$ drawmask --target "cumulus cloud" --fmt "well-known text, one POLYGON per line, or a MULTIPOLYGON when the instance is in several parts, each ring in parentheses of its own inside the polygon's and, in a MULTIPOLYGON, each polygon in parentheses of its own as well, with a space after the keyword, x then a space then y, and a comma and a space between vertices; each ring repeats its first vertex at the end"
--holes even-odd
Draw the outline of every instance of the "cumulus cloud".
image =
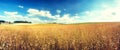
POLYGON ((4 15, 2 15, 0 16, 0 20, 4 20, 13 22, 14 21, 18 20, 27 21, 31 21, 33 23, 42 23, 46 21, 42 20, 38 19, 40 18, 31 18, 27 16, 24 16, 17 13, 19 12, 12 12, 4 11, 4 15))
POLYGON ((59 15, 61 12, 61 10, 56 10, 56 11, 59 15))
MULTIPOLYGON (((61 14, 58 14, 62 12, 60 10, 56 10, 57 13, 59 13, 53 16, 50 12, 51 11, 44 10, 30 9, 29 8, 27 12, 30 13, 26 16, 28 16, 32 17, 30 16, 35 17, 39 17, 37 18, 42 17, 46 17, 51 19, 55 19, 49 22, 63 23, 75 23, 80 22, 78 20, 79 16, 75 15, 76 16, 70 16, 70 14, 63 14, 63 16, 59 15, 61 14)), ((49 20, 46 20, 47 23, 49 20)))
POLYGON ((37 16, 42 17, 46 17, 54 19, 56 19, 56 16, 54 16, 49 12, 51 11, 43 10, 32 9, 28 9, 27 13, 28 12, 29 13, 28 16, 37 16))
POLYGON ((24 6, 19 5, 18 7, 20 8, 24 8, 24 6))
MULTIPOLYGON (((24 16, 22 15, 17 12, 12 12, 6 11, 2 12, 5 14, 0 16, 0 20, 4 20, 13 22, 14 21, 18 20, 27 21, 31 21, 33 23, 44 23, 51 22, 47 20, 43 20, 39 18, 40 17, 42 16, 42 17, 53 18, 50 12, 49 11, 45 11, 41 10, 41 11, 34 9, 29 9, 28 11, 29 13, 24 16), (38 15, 39 16, 39 17, 29 17, 32 16, 30 15, 34 16, 38 15)), ((54 17, 61 17, 59 15, 55 15, 54 17)))
MULTIPOLYGON (((78 15, 72 16, 69 14, 65 14, 62 16, 59 14, 57 14, 53 16, 50 12, 51 11, 44 10, 30 9, 29 8, 27 12, 29 13, 24 16, 20 14, 18 13, 20 12, 12 12, 4 11, 4 15, 2 15, 1 14, 0 19, 8 20, 6 21, 12 21, 12 22, 16 20, 30 21, 34 23, 49 23, 53 22, 60 23, 67 23, 65 24, 70 23, 77 23, 78 21, 79 16, 78 15), (46 17, 51 19, 55 19, 51 21, 47 20, 43 20, 40 18, 38 17, 46 17), (31 18, 31 16, 32 16, 32 17, 31 18), (36 16, 37 16, 37 17, 36 18, 36 16)), ((59 12, 60 14, 60 11, 59 12)))
POLYGON ((4 14, 9 15, 15 15, 19 13, 17 12, 12 12, 4 11, 4 14))
POLYGON ((70 14, 64 14, 62 17, 58 18, 56 19, 58 20, 54 20, 58 23, 63 23, 67 24, 72 23, 79 23, 80 22, 79 19, 80 17, 76 15, 77 16, 70 16, 70 14))

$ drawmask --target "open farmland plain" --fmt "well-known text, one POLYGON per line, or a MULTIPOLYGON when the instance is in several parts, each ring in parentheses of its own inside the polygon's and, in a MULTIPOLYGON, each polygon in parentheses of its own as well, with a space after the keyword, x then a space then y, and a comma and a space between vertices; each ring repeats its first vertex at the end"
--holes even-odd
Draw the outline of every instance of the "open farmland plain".
POLYGON ((120 23, 86 23, 82 24, 66 24, 68 25, 60 24, 43 24, 27 25, 0 25, 0 50, 120 50, 120 23))

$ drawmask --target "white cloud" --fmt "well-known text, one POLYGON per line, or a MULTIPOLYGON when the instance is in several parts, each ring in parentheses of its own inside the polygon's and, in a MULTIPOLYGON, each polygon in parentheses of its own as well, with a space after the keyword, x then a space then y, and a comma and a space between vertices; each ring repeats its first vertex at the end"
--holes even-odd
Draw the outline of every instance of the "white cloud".
POLYGON ((1 14, 0 19, 4 19, 4 20, 13 22, 13 21, 17 20, 30 21, 34 23, 49 23, 53 22, 62 23, 75 23, 79 21, 75 20, 79 18, 80 17, 76 15, 74 16, 70 16, 70 14, 65 14, 62 16, 61 16, 58 14, 53 16, 50 12, 50 11, 41 10, 33 9, 28 9, 27 13, 28 11, 28 14, 24 15, 26 16, 21 15, 17 12, 12 12, 4 11, 4 15, 2 15, 1 14), (53 21, 45 20, 43 20, 39 18, 38 17, 44 17, 55 19, 53 21), (39 16, 37 17, 36 17, 34 16, 39 16), (29 17, 32 16, 33 16, 33 17, 29 17))
MULTIPOLYGON (((44 10, 30 9, 29 8, 27 12, 30 13, 26 16, 30 16, 35 17, 35 16, 40 17, 45 17, 50 18, 55 20, 51 21, 51 22, 64 23, 76 23, 78 21, 75 19, 80 17, 76 15, 74 16, 70 16, 70 14, 65 14, 62 16, 58 13, 62 13, 61 12, 60 10, 56 10, 56 11, 58 14, 53 16, 50 12, 51 11, 44 10)), ((46 22, 48 22, 47 20, 46 22)))
POLYGON ((56 10, 56 11, 59 15, 61 12, 61 10, 56 10))
POLYGON ((31 21, 33 23, 41 23, 46 21, 42 20, 38 19, 40 18, 31 18, 27 16, 24 16, 17 13, 19 12, 12 12, 4 11, 4 14, 6 15, 1 15, 0 18, 0 20, 4 20, 14 22, 12 21, 20 20, 27 21, 31 21))
POLYGON ((41 16, 48 17, 52 16, 49 11, 45 10, 42 10, 40 11, 36 9, 30 9, 27 11, 29 14, 30 15, 36 15, 41 16))
POLYGON ((15 15, 19 13, 17 12, 12 12, 4 11, 4 14, 9 15, 15 15))
MULTIPOLYGON (((53 16, 50 12, 51 11, 44 10, 30 9, 29 8, 27 12, 30 13, 26 15, 28 16, 32 16, 33 18, 37 16, 38 17, 45 17, 50 18, 55 20, 51 21, 50 22, 51 22, 64 23, 76 23, 80 21, 78 21, 79 17, 78 15, 72 16, 69 15, 71 14, 65 14, 62 16, 58 13, 62 13, 61 12, 60 10, 56 10, 56 11, 58 14, 53 16)), ((49 21, 50 20, 46 20, 46 22, 49 22, 49 21)))
POLYGON ((79 23, 81 21, 77 20, 81 17, 77 16, 70 16, 70 14, 64 14, 62 17, 58 18, 56 19, 58 20, 54 20, 58 23, 63 23, 67 24, 72 23, 79 23))
POLYGON ((19 5, 18 7, 20 8, 24 8, 24 6, 19 5))
POLYGON ((28 16, 37 16, 42 17, 46 17, 54 19, 56 19, 56 16, 51 16, 53 15, 49 12, 51 11, 43 10, 32 9, 28 9, 27 13, 28 12, 29 13, 28 16))

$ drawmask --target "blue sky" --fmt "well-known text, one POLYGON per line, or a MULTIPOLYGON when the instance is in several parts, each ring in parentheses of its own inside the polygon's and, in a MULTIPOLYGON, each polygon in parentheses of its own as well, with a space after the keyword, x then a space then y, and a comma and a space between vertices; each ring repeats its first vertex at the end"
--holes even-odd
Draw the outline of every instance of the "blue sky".
POLYGON ((18 20, 22 20, 26 21, 24 20, 30 21, 34 23, 50 23, 54 22, 61 23, 73 23, 90 22, 119 22, 120 20, 119 21, 120 15, 119 16, 120 12, 120 9, 119 11, 120 5, 120 1, 118 0, 1 0, 0 3, 0 20, 5 20, 13 22, 13 21, 18 20))

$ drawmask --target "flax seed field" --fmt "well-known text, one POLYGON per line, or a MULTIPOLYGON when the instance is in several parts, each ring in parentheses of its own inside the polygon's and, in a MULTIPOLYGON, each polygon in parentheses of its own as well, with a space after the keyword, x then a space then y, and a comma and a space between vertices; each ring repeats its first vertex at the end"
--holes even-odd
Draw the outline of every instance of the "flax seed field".
POLYGON ((43 24, 27 25, 11 25, 13 24, 7 25, 0 25, 0 50, 120 50, 120 23, 118 22, 114 22, 116 23, 91 23, 75 24, 43 24))

